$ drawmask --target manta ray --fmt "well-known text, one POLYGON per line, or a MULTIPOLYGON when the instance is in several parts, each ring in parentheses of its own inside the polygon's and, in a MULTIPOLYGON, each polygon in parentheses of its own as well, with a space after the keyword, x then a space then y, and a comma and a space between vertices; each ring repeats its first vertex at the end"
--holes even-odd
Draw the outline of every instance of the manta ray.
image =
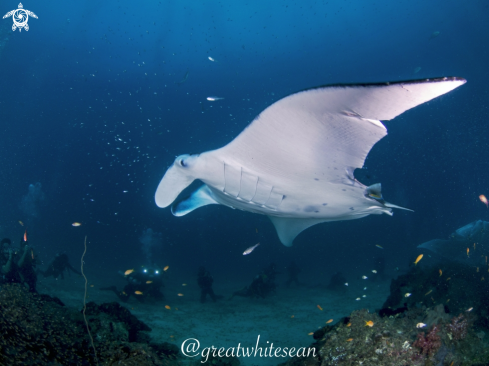
POLYGON ((219 204, 232 208, 268 216, 274 225, 280 240, 285 246, 291 246, 296 236, 309 227, 323 222, 358 219, 373 214, 392 214, 392 208, 404 209, 383 200, 380 183, 366 186, 356 180, 353 173, 356 168, 362 168, 367 155, 374 145, 388 133, 381 120, 391 120, 405 111, 446 93, 465 83, 465 79, 457 77, 444 77, 428 79, 366 84, 322 86, 301 91, 282 98, 265 109, 233 140, 221 148, 199 154, 178 156, 165 173, 156 190, 155 199, 157 206, 164 208, 173 203, 171 210, 175 216, 182 216, 200 207, 212 204, 219 204), (187 198, 175 201, 181 192, 197 179, 204 183, 187 198))

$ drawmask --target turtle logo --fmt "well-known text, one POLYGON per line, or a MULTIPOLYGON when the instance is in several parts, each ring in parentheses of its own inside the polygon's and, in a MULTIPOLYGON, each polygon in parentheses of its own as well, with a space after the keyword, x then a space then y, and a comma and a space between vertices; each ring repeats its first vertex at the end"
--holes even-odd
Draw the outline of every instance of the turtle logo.
POLYGON ((38 17, 33 12, 23 9, 23 7, 22 3, 19 3, 18 8, 11 11, 4 15, 3 18, 4 19, 8 17, 12 16, 13 20, 12 30, 15 31, 18 27, 19 33, 23 27, 27 32, 29 29, 29 27, 27 23, 28 21, 29 16, 30 16, 37 19, 38 17))

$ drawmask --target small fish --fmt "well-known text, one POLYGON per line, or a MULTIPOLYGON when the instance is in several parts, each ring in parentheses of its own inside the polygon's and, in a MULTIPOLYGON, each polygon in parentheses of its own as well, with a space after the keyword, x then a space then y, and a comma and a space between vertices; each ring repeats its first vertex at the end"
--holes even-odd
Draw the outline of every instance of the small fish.
POLYGON ((450 365, 451 366, 455 365, 454 364, 454 361, 452 361, 450 365))
POLYGON ((476 243, 473 244, 474 250, 475 252, 476 247, 476 243))
POLYGON ((187 286, 187 284, 185 283, 183 283, 182 286, 187 286))
POLYGON ((25 230, 24 237, 23 236, 24 242, 27 242, 27 230, 25 230))
POLYGON ((449 298, 446 302, 448 303, 450 300, 449 298))
POLYGON ((414 263, 416 266, 418 262, 423 258, 423 254, 420 254, 415 261, 414 263))
POLYGON ((184 296, 182 293, 178 293, 177 296, 181 297, 184 296))
POLYGON ((31 257, 33 261, 34 259, 34 254, 32 248, 31 250, 31 257))
POLYGON ((150 284, 154 281, 146 281, 146 284, 150 284))
POLYGON ((426 296, 432 292, 434 290, 431 290, 427 292, 424 296, 426 296))
POLYGON ((470 307, 470 308, 465 311, 468 312, 469 312, 473 310, 473 307, 470 307))
POLYGON ((479 267, 477 267, 476 270, 476 272, 479 272, 479 267))
POLYGON ((90 284, 90 287, 94 287, 93 283, 91 286, 90 284))
POLYGON ((357 300, 355 301, 360 301, 362 299, 359 297, 355 299, 357 300))
POLYGON ((375 246, 381 249, 385 249, 383 247, 377 244, 375 246))
POLYGON ((372 270, 372 273, 376 274, 378 272, 376 270, 372 270))
POLYGON ((367 295, 362 295, 363 298, 367 297, 367 295))
POLYGON ((24 223, 23 222, 19 220, 20 221, 18 221, 21 226, 24 226, 24 223))
POLYGON ((406 297, 406 298, 411 296, 411 293, 407 293, 403 296, 405 297, 406 297))
POLYGON ((164 271, 166 272, 169 268, 168 264, 167 266, 164 267, 163 270, 164 271))
POLYGON ((441 277, 443 272, 441 271, 443 270, 439 269, 439 276, 441 277))
POLYGON ((350 342, 353 340, 353 339, 354 338, 350 338, 345 341, 350 342))
POLYGON ((135 291, 135 294, 138 295, 143 295, 143 292, 139 291, 135 291))
POLYGON ((449 277, 445 280, 448 281, 452 278, 450 277, 449 277))
POLYGON ((128 269, 130 270, 126 270, 124 274, 126 276, 134 272, 134 269, 128 269))
POLYGON ((168 305, 165 305, 165 309, 169 310, 172 308, 168 305))
POLYGON ((348 286, 348 285, 347 281, 344 285, 347 286, 348 286))
POLYGON ((370 320, 371 321, 365 321, 366 325, 365 323, 365 326, 372 327, 373 327, 374 323, 374 322, 370 320))
POLYGON ((418 328, 422 328, 426 326, 426 324, 419 322, 421 323, 417 323, 416 327, 418 328))
POLYGON ((350 322, 345 326, 350 327, 351 326, 351 322, 350 322))
POLYGON ((206 98, 208 101, 216 101, 224 99, 223 97, 210 96, 206 98))
POLYGON ((430 39, 430 40, 439 36, 441 32, 439 31, 435 31, 431 34, 430 39))
POLYGON ((486 195, 480 195, 479 197, 480 201, 486 205, 486 208, 489 208, 489 203, 486 197, 484 196, 486 195))
POLYGON ((468 247, 466 251, 467 253, 467 257, 469 257, 469 253, 470 249, 468 247))
POLYGON ((73 224, 72 222, 72 226, 77 227, 81 226, 82 224, 78 222, 74 222, 73 224))
POLYGON ((368 279, 368 277, 364 275, 363 277, 362 275, 362 279, 365 279, 363 280, 368 279))
POLYGON ((319 305, 317 305, 317 307, 319 310, 323 311, 323 308, 319 305))
POLYGON ((314 334, 314 332, 311 332, 307 334, 309 335, 310 336, 314 334))
POLYGON ((260 243, 257 243, 257 244, 253 246, 246 249, 243 253, 243 255, 247 255, 253 252, 256 247, 260 245, 260 243))
POLYGON ((217 62, 215 59, 209 56, 208 59, 213 62, 217 62))
POLYGON ((333 321, 333 319, 331 319, 327 321, 326 324, 332 323, 333 321))
POLYGON ((256 233, 258 233, 258 229, 256 227, 256 233))
POLYGON ((292 315, 291 318, 294 318, 296 316, 292 315))
POLYGON ((366 288, 365 286, 363 290, 367 290, 367 286, 366 288))

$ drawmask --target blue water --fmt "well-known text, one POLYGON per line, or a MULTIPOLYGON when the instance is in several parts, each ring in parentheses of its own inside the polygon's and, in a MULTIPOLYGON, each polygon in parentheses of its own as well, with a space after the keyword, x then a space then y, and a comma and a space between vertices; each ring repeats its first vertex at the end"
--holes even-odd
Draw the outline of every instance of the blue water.
MULTIPOLYGON (((324 282, 337 270, 353 275, 370 268, 375 256, 384 255, 388 268, 405 266, 417 256, 416 246, 429 239, 446 237, 457 228, 477 219, 488 219, 488 212, 477 196, 489 193, 488 137, 489 2, 482 0, 462 1, 332 1, 308 2, 270 1, 186 1, 24 2, 24 8, 33 11, 40 19, 29 18, 29 31, 11 32, 12 18, 1 20, 0 87, 0 234, 19 240, 25 231, 17 220, 22 220, 29 230, 29 240, 45 264, 59 251, 66 251, 75 263, 82 253, 85 234, 90 242, 85 264, 109 274, 152 260, 161 266, 169 263, 184 272, 195 273, 200 264, 208 266, 216 277, 239 276, 252 279, 259 269, 272 262, 283 268, 292 258, 307 272, 324 274, 324 282), (317 225, 298 236, 292 249, 282 246, 268 218, 218 206, 204 207, 180 219, 172 216, 169 209, 156 208, 154 193, 162 176, 177 155, 212 150, 229 142, 268 105, 295 91, 324 84, 377 82, 435 77, 458 76, 469 80, 464 86, 385 123, 390 134, 374 147, 366 161, 366 170, 355 173, 365 185, 381 182, 385 199, 416 212, 396 211, 394 216, 375 216, 358 220, 317 225), (144 254, 140 238, 148 228, 161 235, 151 250, 151 259, 144 254), (251 256, 242 257, 242 251, 257 242, 263 243, 251 256), (216 102, 206 101, 208 95, 226 98, 216 102), (81 227, 70 226, 75 221, 82 223, 81 227), (382 253, 374 244, 384 246, 382 253)), ((18 3, 5 1, 0 5, 4 13, 16 8, 18 3)))

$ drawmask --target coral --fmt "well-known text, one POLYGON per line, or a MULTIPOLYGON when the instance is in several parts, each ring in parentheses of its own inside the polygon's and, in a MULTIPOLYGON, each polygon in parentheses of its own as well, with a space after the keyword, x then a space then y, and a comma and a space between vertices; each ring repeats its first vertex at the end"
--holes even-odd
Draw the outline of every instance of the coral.
POLYGON ((440 327, 437 325, 433 325, 430 331, 426 335, 426 337, 424 332, 418 334, 417 339, 412 345, 421 349, 421 353, 427 355, 431 355, 435 354, 442 345, 440 336, 437 334, 440 330, 440 327))
POLYGON ((451 334, 453 340, 460 340, 464 339, 467 335, 468 327, 468 323, 466 318, 461 314, 457 317, 455 317, 451 320, 451 324, 446 325, 447 331, 450 335, 451 334))

